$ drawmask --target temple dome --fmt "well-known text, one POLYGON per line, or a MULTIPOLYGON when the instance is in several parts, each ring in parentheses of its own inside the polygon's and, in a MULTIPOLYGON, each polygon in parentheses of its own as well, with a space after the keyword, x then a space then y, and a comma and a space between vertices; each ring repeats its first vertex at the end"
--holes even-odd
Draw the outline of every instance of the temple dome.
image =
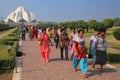
POLYGON ((36 20, 32 12, 28 12, 23 6, 19 6, 21 7, 18 7, 15 11, 10 13, 7 18, 6 21, 7 24, 10 20, 10 23, 12 21, 16 23, 21 22, 32 22, 36 20))

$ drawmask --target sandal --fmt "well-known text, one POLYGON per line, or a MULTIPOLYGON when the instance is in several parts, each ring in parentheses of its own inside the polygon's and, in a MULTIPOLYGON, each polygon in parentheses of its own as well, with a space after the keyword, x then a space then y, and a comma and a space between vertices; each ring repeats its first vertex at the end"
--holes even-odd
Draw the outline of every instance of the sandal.
POLYGON ((87 78, 89 77, 85 74, 81 75, 85 78, 87 78))
POLYGON ((73 71, 76 72, 78 70, 75 68, 73 68, 73 71))

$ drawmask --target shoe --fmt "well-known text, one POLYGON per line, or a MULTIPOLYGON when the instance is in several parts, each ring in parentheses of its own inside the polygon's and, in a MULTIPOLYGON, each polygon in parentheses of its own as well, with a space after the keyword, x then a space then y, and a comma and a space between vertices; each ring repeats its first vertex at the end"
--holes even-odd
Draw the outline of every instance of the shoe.
POLYGON ((63 60, 63 58, 60 59, 63 60))
POLYGON ((43 59, 44 62, 47 60, 43 59))
POLYGON ((92 68, 95 68, 95 63, 93 63, 92 66, 92 68))
POLYGON ((69 59, 70 58, 66 58, 67 62, 69 59))
POLYGON ((48 63, 51 61, 46 61, 48 63))
POLYGON ((71 60, 68 61, 71 62, 71 60))

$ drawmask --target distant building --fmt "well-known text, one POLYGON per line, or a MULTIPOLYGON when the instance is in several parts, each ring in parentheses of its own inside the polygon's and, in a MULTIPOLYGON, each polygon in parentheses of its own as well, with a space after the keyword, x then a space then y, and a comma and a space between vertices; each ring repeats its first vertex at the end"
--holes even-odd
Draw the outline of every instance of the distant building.
POLYGON ((23 6, 19 6, 15 11, 10 13, 7 18, 8 19, 5 19, 6 24, 7 23, 11 23, 11 22, 15 23, 24 22, 28 23, 33 22, 37 22, 32 12, 28 12, 23 6))

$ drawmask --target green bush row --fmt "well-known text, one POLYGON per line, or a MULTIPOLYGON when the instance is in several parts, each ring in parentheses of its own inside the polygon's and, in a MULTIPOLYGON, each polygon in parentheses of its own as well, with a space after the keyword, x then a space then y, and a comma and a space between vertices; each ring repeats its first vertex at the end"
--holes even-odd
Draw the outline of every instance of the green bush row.
POLYGON ((5 31, 13 28, 15 27, 0 27, 0 31, 5 31))
POLYGON ((11 49, 11 53, 10 54, 6 53, 2 54, 2 56, 0 56, 0 69, 2 69, 5 68, 3 69, 10 68, 14 68, 15 62, 15 57, 16 53, 15 55, 16 51, 18 42, 14 42, 14 43, 11 49))
POLYGON ((6 68, 5 69, 7 68, 8 70, 8 66, 10 68, 14 68, 15 61, 16 49, 17 51, 19 36, 18 38, 19 35, 16 36, 16 34, 19 34, 17 33, 19 29, 16 29, 16 30, 7 36, 4 37, 0 39, 1 49, 3 45, 5 47, 7 48, 3 49, 0 50, 3 50, 3 53, 0 53, 1 57, 0 55, 0 69, 6 68), (7 47, 10 46, 11 46, 11 50, 10 54, 8 54, 7 47))
POLYGON ((120 28, 115 30, 114 29, 113 34, 116 39, 116 40, 120 40, 120 28))
POLYGON ((120 54, 111 54, 113 53, 107 55, 107 57, 109 62, 113 62, 120 63, 120 54))

